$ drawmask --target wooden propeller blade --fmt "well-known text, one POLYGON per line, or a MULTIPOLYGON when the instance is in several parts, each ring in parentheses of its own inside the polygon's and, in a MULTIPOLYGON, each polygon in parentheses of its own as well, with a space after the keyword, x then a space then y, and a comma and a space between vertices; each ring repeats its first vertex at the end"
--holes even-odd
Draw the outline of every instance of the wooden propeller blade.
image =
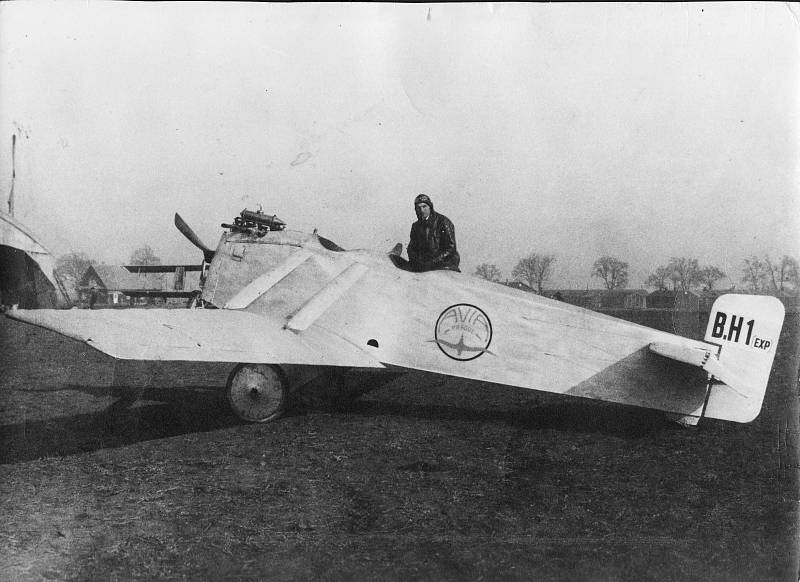
POLYGON ((176 213, 174 219, 175 226, 188 240, 203 252, 205 261, 210 263, 214 256, 215 251, 206 246, 186 222, 182 219, 178 213, 176 213))

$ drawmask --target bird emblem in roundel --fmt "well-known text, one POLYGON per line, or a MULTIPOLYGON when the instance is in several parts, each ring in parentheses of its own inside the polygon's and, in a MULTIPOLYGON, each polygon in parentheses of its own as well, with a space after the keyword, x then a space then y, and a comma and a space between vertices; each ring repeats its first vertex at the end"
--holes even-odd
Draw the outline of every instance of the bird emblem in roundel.
POLYGON ((444 354, 453 359, 461 361, 467 361, 475 359, 485 353, 491 353, 488 349, 492 339, 492 326, 489 318, 485 312, 476 306, 468 304, 457 304, 449 307, 440 314, 435 327, 435 342, 444 354))

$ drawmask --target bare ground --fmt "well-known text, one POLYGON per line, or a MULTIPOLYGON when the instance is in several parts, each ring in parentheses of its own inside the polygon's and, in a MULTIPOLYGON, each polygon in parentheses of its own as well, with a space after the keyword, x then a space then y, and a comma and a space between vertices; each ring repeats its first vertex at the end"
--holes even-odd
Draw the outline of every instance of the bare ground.
POLYGON ((0 580, 565 580, 797 581, 798 574, 798 315, 788 316, 762 415, 747 426, 706 420, 697 430, 680 429, 653 412, 415 373, 393 381, 344 411, 307 410, 267 425, 242 425, 231 414, 220 391, 228 366, 175 364, 162 366, 120 365, 75 342, 7 319, 0 321, 1 376, 0 387, 0 580), (132 409, 113 403, 126 386, 139 386, 142 398, 132 409))

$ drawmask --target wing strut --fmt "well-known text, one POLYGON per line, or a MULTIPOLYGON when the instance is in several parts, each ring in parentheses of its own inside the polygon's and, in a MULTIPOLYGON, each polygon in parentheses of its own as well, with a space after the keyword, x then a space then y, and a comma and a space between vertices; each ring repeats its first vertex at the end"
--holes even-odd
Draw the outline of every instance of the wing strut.
POLYGON ((260 276, 243 288, 225 304, 224 309, 243 309, 247 307, 293 271, 312 256, 311 253, 305 250, 300 250, 291 255, 268 272, 260 276))
POLYGON ((353 263, 343 271, 326 286, 319 291, 290 318, 285 327, 293 331, 303 331, 311 325, 335 302, 370 269, 365 265, 360 263, 353 263))

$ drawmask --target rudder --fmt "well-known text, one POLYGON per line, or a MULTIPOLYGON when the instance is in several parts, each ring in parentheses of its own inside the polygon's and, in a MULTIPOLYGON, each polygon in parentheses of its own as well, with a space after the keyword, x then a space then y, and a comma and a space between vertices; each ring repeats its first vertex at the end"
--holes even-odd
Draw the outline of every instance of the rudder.
POLYGON ((718 355, 720 374, 713 374, 724 383, 714 383, 710 390, 704 416, 740 422, 749 422, 755 419, 760 412, 773 363, 784 318, 785 310, 781 300, 771 296, 727 294, 719 297, 713 304, 706 330, 704 341, 721 347, 718 355))

